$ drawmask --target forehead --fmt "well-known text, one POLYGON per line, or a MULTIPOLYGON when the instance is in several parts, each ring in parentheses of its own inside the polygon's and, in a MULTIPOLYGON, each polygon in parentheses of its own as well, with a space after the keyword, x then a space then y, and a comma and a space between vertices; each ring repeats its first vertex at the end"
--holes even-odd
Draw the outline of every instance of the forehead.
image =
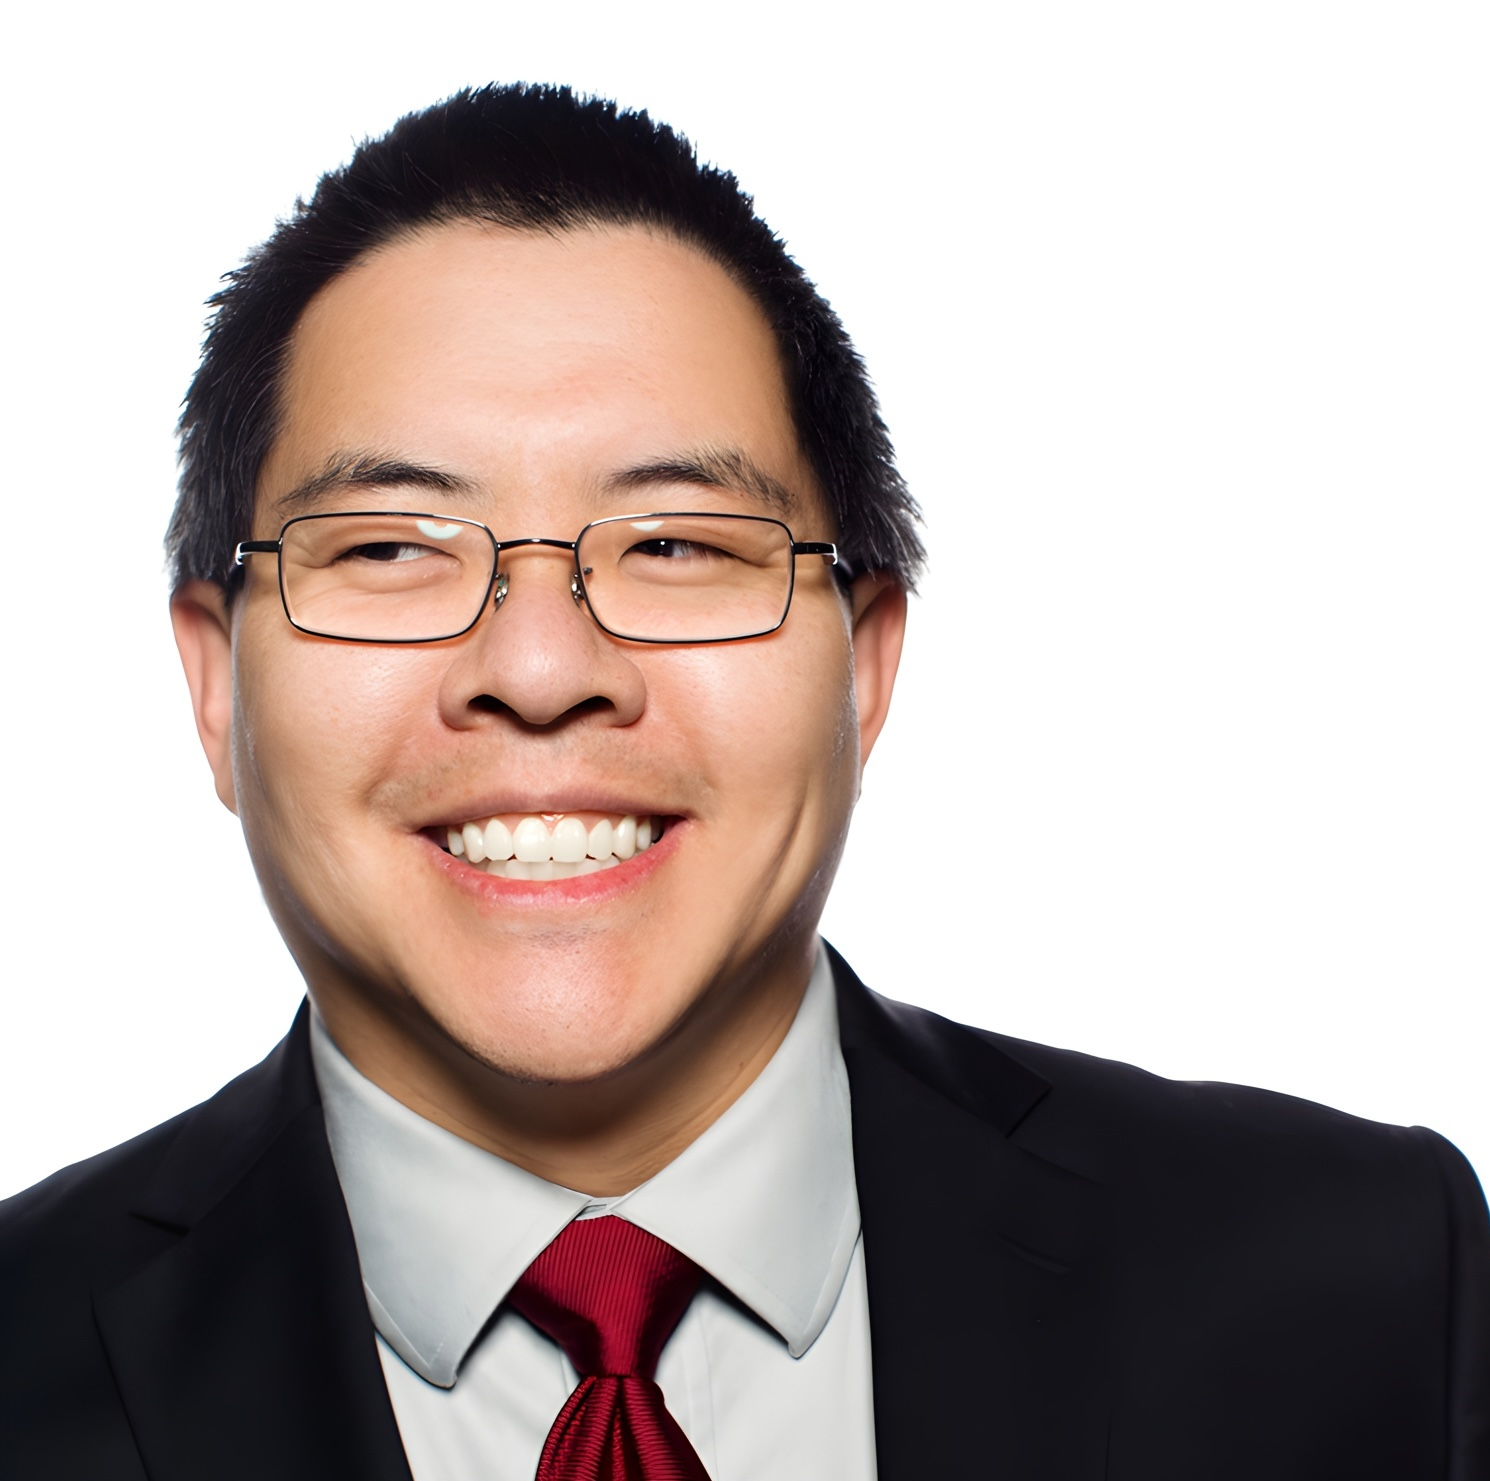
POLYGON ((637 227, 586 228, 552 235, 461 222, 419 231, 376 250, 329 283, 308 306, 294 332, 281 385, 279 431, 260 478, 260 506, 269 517, 309 511, 288 507, 328 469, 362 460, 433 468, 449 475, 456 497, 501 504, 517 497, 598 500, 625 470, 676 464, 747 465, 788 500, 816 506, 815 488, 796 436, 778 348, 764 316, 742 288, 710 258, 672 237, 637 227))

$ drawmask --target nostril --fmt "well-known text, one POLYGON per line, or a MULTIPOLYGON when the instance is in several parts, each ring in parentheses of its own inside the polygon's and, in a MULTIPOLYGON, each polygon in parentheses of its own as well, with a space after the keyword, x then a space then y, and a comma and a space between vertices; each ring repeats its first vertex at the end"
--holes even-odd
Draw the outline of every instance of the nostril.
POLYGON ((525 732, 537 735, 551 732, 556 725, 570 723, 574 718, 589 715, 607 716, 616 712, 618 708, 614 701, 604 696, 593 696, 571 705, 552 721, 529 719, 518 706, 485 692, 472 696, 468 702, 470 709, 480 713, 506 716, 525 732))

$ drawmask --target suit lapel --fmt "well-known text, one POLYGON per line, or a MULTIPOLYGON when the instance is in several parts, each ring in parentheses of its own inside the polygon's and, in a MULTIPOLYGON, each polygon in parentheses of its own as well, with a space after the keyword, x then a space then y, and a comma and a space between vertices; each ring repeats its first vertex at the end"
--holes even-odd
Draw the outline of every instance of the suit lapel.
POLYGON ((880 1481, 917 1481, 929 1474, 1098 1481, 1105 1471, 1107 1412, 1103 1261, 1105 1192, 1093 1183, 1021 1148, 1014 1132, 1050 1087, 975 1032, 869 994, 836 955, 841 1036, 850 1079, 856 1169, 868 1283, 880 1481))
POLYGON ((133 1215, 159 1229, 163 1250, 94 1302, 99 1327, 151 1481, 245 1481, 273 1476, 283 1481, 410 1481, 383 1379, 347 1216, 331 1161, 308 1052, 304 1012, 290 1035, 272 1057, 191 1115, 133 1215))

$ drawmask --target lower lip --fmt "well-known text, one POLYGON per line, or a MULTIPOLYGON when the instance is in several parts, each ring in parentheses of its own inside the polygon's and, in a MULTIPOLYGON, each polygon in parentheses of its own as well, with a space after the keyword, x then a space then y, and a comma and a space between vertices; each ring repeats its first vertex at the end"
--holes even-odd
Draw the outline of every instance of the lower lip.
POLYGON ((670 819, 661 837, 647 849, 616 866, 593 873, 548 881, 517 880, 491 874, 446 852, 426 836, 435 864, 453 884, 484 905, 516 909, 563 908, 578 905, 595 905, 639 887, 672 858, 688 825, 683 819, 670 819))

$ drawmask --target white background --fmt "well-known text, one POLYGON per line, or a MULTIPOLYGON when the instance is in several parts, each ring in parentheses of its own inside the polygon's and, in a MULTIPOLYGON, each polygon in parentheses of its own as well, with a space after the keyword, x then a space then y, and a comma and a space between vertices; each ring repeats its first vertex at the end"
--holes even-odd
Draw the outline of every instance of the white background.
POLYGON ((1260 1083, 1388 1120, 1435 1124, 1490 1167, 1490 1110, 1483 1072, 1489 957, 1490 434, 1490 14, 1481 4, 1367 3, 842 4, 270 4, 34 7, 8 30, 4 65, 4 583, 5 962, 0 1037, 0 1193, 138 1131, 210 1092, 279 1038, 300 993, 198 751, 167 628, 160 540, 173 496, 173 423, 215 282, 359 138, 469 81, 558 79, 652 109, 737 173, 857 336, 927 521, 932 558, 889 731, 876 757, 826 931, 878 988, 1011 1033, 1131 1060, 1168 1075, 1260 1083))

